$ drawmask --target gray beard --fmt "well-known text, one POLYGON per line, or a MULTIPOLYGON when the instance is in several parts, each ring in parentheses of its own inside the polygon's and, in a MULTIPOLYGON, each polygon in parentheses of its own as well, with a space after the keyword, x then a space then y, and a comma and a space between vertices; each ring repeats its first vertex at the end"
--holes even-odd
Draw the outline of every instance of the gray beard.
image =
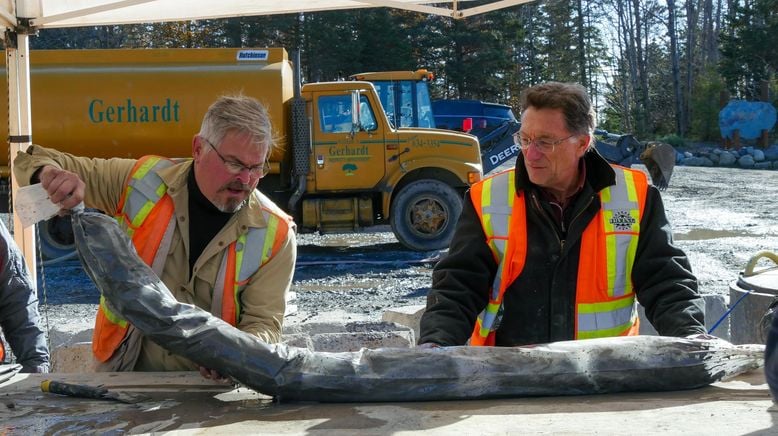
POLYGON ((219 210, 224 213, 236 213, 248 203, 249 197, 235 205, 229 208, 230 205, 224 204, 219 204, 213 203, 215 207, 219 210))

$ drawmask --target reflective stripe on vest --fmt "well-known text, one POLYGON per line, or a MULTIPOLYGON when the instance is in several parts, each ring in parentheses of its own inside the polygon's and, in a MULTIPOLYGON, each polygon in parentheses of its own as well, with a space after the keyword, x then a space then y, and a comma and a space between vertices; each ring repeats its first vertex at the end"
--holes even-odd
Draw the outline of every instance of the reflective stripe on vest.
MULTIPOLYGON (((639 235, 639 223, 642 216, 648 184, 645 175, 638 171, 615 166, 616 185, 600 191, 601 209, 582 234, 581 253, 587 254, 579 256, 578 277, 576 292, 576 318, 575 339, 637 334, 637 311, 630 277, 639 235)), ((527 245, 526 226, 526 211, 522 192, 515 192, 514 170, 507 170, 471 187, 471 196, 488 241, 505 240, 503 244, 488 243, 499 266, 492 286, 489 304, 479 315, 470 340, 470 345, 494 345, 494 336, 499 324, 504 293, 508 286, 519 277, 525 261, 527 245), (501 211, 498 219, 501 223, 506 221, 504 208, 508 209, 511 221, 509 229, 494 225, 496 211, 501 211), (515 266, 507 269, 504 265, 509 259, 515 266), (507 200, 504 193, 513 196, 507 200)))
POLYGON ((581 339, 638 334, 639 326, 633 286, 631 278, 640 232, 640 223, 643 213, 648 185, 646 175, 639 171, 615 166, 616 183, 600 191, 601 209, 582 235, 581 250, 587 256, 580 256, 578 272, 576 299, 576 339, 581 339))
MULTIPOLYGON (((132 240, 138 254, 147 265, 153 265, 159 248, 159 243, 168 227, 158 225, 159 216, 164 217, 167 222, 174 219, 174 207, 172 199, 166 195, 167 187, 156 172, 174 164, 172 160, 167 159, 156 156, 146 156, 138 161, 130 174, 123 197, 120 200, 115 217, 120 225, 132 240), (142 226, 154 211, 154 218, 151 222, 157 225, 142 226)), ((155 271, 160 276, 162 271, 155 271)))
POLYGON ((502 301, 504 292, 512 281, 510 277, 517 277, 523 269, 526 256, 526 244, 517 244, 509 238, 511 228, 520 233, 519 237, 526 240, 526 219, 524 198, 523 193, 515 194, 515 171, 506 171, 486 179, 471 188, 470 195, 481 220, 487 243, 491 249, 498 266, 490 292, 490 297, 487 306, 478 316, 473 334, 470 340, 471 345, 494 345, 495 333, 499 325, 502 314, 502 301), (517 213, 512 213, 515 207, 517 213))
MULTIPOLYGON (((145 156, 137 161, 128 178, 125 190, 118 204, 115 218, 120 226, 130 237, 138 254, 146 264, 153 265, 159 250, 159 243, 168 227, 156 226, 152 224, 160 219, 170 221, 173 217, 173 201, 166 193, 167 187, 156 172, 173 164, 171 160, 155 156, 145 156), (148 221, 147 218, 153 215, 153 219, 148 221), (147 222, 151 224, 143 226, 147 222)), ((120 316, 111 311, 103 296, 101 296, 96 318, 92 344, 93 353, 100 362, 107 362, 125 338, 130 324, 120 316)))
POLYGON ((215 285, 211 313, 216 316, 235 326, 240 320, 240 294, 254 272, 271 259, 273 253, 276 252, 283 240, 279 238, 281 234, 277 231, 281 222, 280 217, 263 208, 263 214, 268 224, 267 228, 251 228, 230 245, 226 256, 223 257, 215 285), (261 247, 261 250, 246 250, 246 247, 261 247), (232 286, 224 285, 232 282, 232 286))
MULTIPOLYGON (((120 201, 116 217, 120 224, 132 238, 134 246, 145 263, 153 267, 160 277, 168 253, 175 224, 174 208, 172 198, 166 194, 168 188, 156 172, 176 162, 155 156, 147 156, 140 159, 131 172, 124 195, 120 201), (166 226, 159 226, 163 222, 167 222, 166 226)), ((221 280, 214 290, 212 308, 219 307, 215 315, 235 326, 239 320, 240 306, 240 292, 260 266, 271 258, 286 238, 286 227, 279 233, 280 217, 263 207, 263 213, 268 223, 268 228, 251 228, 228 247, 217 275, 221 280), (262 250, 244 250, 248 247, 262 247, 262 250)), ((101 296, 93 339, 93 352, 100 361, 106 362, 123 340, 129 326, 125 320, 110 310, 101 296)))

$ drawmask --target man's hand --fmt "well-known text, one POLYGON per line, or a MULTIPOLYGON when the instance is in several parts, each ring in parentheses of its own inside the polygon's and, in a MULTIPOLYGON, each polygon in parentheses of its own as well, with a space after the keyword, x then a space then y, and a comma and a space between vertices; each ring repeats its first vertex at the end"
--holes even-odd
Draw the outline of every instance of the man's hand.
POLYGON ((417 349, 429 349, 438 348, 442 347, 438 344, 429 342, 428 343, 424 343, 417 345, 417 349))
POLYGON ((85 193, 85 183, 81 180, 77 174, 48 165, 41 168, 38 176, 42 186, 48 194, 50 199, 54 204, 58 204, 62 210, 69 210, 80 204, 83 201, 85 193))
POLYGON ((707 333, 696 333, 685 336, 686 339, 691 339, 710 340, 715 340, 720 339, 719 337, 711 335, 707 333))
POLYGON ((230 380, 219 373, 215 370, 210 369, 200 366, 199 369, 200 374, 205 378, 220 383, 228 383, 230 380))
POLYGON ((719 337, 705 333, 695 333, 697 334, 692 334, 685 336, 686 339, 701 340, 705 340, 710 341, 720 346, 726 346, 732 344, 728 341, 719 337))

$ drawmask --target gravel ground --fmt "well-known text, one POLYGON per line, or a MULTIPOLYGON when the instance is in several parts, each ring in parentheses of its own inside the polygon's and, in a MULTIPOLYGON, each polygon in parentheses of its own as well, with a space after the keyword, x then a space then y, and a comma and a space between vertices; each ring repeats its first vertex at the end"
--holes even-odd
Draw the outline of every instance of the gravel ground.
MULTIPOLYGON (((677 167, 669 188, 663 195, 667 212, 673 227, 676 241, 688 254, 703 293, 728 295, 730 282, 736 279, 750 257, 760 250, 778 251, 778 224, 775 203, 778 198, 778 172, 719 168, 677 167)), ((308 234, 299 236, 299 258, 292 289, 296 294, 297 313, 287 317, 287 325, 316 321, 378 321, 386 308, 408 305, 424 304, 430 281, 431 272, 437 252, 413 252, 402 247, 387 228, 377 231, 353 234, 331 235, 308 234)), ((49 304, 45 311, 49 325, 62 329, 91 324, 99 295, 76 261, 67 261, 45 267, 39 272, 41 301, 49 304)))

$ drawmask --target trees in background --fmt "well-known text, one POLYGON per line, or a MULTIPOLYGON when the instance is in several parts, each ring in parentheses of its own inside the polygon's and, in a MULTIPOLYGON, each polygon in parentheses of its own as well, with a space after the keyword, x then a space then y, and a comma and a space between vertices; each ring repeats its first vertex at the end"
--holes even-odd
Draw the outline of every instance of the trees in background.
POLYGON ((579 82, 589 90, 600 115, 600 125, 608 130, 632 132, 643 138, 670 134, 705 140, 718 139, 718 111, 724 91, 735 98, 755 99, 766 82, 774 94, 778 89, 778 0, 552 0, 538 1, 457 21, 441 17, 383 8, 196 21, 192 22, 43 30, 32 41, 32 48, 248 47, 273 46, 300 47, 305 81, 339 80, 357 72, 427 68, 435 72, 434 96, 441 98, 472 98, 503 103, 517 107, 521 90, 536 83, 552 80, 579 82))
POLYGON ((743 98, 758 99, 760 94, 760 86, 763 81, 771 81, 775 84, 778 67, 778 0, 750 0, 741 3, 736 1, 731 6, 726 29, 722 34, 720 47, 722 58, 720 64, 720 73, 730 91, 743 98))

